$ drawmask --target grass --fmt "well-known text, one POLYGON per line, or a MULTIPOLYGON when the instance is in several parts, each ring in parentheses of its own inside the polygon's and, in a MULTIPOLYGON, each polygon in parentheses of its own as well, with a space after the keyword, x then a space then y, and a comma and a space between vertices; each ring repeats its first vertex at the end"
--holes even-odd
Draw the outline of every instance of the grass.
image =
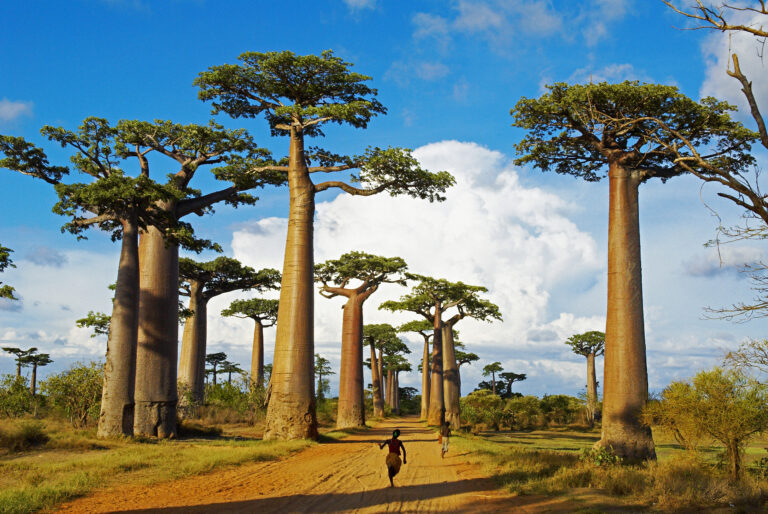
MULTIPOLYGON (((452 450, 479 464, 502 485, 515 494, 562 496, 583 504, 585 511, 597 506, 598 510, 653 510, 702 509, 734 506, 749 509, 765 507, 768 499, 768 482, 747 472, 740 482, 734 484, 717 464, 722 449, 711 445, 695 456, 663 437, 657 438, 658 462, 636 466, 609 465, 601 466, 579 460, 581 449, 590 448, 600 437, 596 431, 579 431, 563 429, 526 432, 488 432, 477 435, 459 433, 451 440, 452 450)), ((746 461, 752 464, 765 454, 764 441, 758 440, 748 448, 746 461)))
POLYGON ((28 422, 3 422, 0 428, 3 434, 35 431, 49 438, 35 450, 19 453, 9 453, 0 458, 0 513, 25 513, 45 509, 103 487, 130 484, 147 485, 211 471, 215 469, 253 462, 277 459, 316 443, 308 441, 263 441, 252 438, 218 436, 215 432, 200 426, 187 426, 187 433, 195 433, 192 437, 175 440, 136 440, 124 439, 104 440, 96 439, 94 430, 74 430, 62 423, 49 419, 30 431, 28 422))

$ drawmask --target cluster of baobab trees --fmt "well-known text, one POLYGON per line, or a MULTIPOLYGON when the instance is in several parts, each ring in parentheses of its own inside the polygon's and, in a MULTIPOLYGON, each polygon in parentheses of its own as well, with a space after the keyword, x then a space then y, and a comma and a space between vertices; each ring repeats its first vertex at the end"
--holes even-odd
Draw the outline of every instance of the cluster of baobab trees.
MULTIPOLYGON (((362 197, 383 192, 440 201, 455 179, 446 172, 431 173, 421 168, 408 149, 370 147, 358 156, 339 155, 319 148, 305 148, 305 138, 323 136, 322 127, 329 122, 363 128, 386 108, 376 100, 377 91, 364 84, 370 78, 351 71, 351 65, 329 52, 301 57, 287 51, 243 54, 238 65, 214 66, 196 78, 201 100, 213 102, 214 113, 224 112, 237 119, 264 115, 274 136, 289 136, 288 157, 275 159, 243 129, 229 130, 216 123, 183 125, 167 121, 123 120, 113 125, 103 118, 89 117, 76 131, 47 126, 40 130, 44 136, 71 151, 71 167, 92 179, 85 183, 67 183, 70 167, 51 164, 44 150, 19 137, 0 135, 0 166, 50 182, 60 198, 53 211, 70 218, 63 228, 81 237, 86 228, 98 227, 122 243, 110 323, 99 434, 103 436, 126 434, 173 437, 176 432, 180 250, 220 249, 217 244, 197 237, 184 217, 209 213, 214 204, 253 205, 257 199, 247 192, 260 186, 289 186, 289 222, 279 300, 276 347, 265 438, 315 437, 317 432, 313 390, 313 225, 315 193, 334 188, 362 197), (199 170, 212 166, 215 178, 229 183, 226 187, 203 194, 190 185, 199 170), (355 186, 335 179, 315 184, 310 175, 331 173, 351 169, 355 186), (136 177, 125 172, 124 166, 134 164, 136 177)), ((197 389, 204 351, 204 314, 188 324, 188 345, 182 347, 182 379, 197 389)), ((216 288, 195 285, 209 270, 191 268, 187 290, 200 314, 216 288)), ((8 262, 8 252, 3 246, 3 263, 8 262)), ((3 285, 4 296, 13 292, 3 285)))

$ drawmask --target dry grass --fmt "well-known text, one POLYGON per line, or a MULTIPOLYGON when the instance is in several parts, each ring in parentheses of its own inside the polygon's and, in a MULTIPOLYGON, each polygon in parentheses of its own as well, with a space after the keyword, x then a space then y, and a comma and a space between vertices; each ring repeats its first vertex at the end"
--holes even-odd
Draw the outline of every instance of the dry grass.
MULTIPOLYGON (((62 423, 47 420, 40 424, 43 432, 50 439, 33 451, 11 454, 0 457, 0 512, 26 513, 52 507, 56 504, 85 494, 95 489, 120 484, 149 484, 207 472, 219 468, 251 462, 276 459, 313 444, 309 441, 265 442, 260 440, 217 436, 205 427, 186 426, 189 431, 197 430, 197 435, 173 441, 140 441, 127 439, 100 440, 95 438, 95 430, 74 430, 62 423)), ((12 426, 21 427, 24 422, 4 422, 2 428, 6 434, 12 426)))
MULTIPOLYGON (((598 433, 564 430, 515 433, 488 433, 479 435, 459 434, 452 443, 456 451, 481 464, 501 485, 518 494, 565 495, 584 502, 586 510, 597 505, 599 511, 615 509, 672 511, 682 509, 731 508, 760 509, 768 506, 768 482, 749 473, 737 484, 730 481, 725 471, 719 468, 716 447, 696 456, 662 439, 658 445, 659 461, 640 466, 599 465, 579 460, 580 449, 590 447, 599 437, 598 433), (590 495, 583 496, 586 489, 590 495)), ((751 447, 752 460, 764 451, 760 444, 751 447)))

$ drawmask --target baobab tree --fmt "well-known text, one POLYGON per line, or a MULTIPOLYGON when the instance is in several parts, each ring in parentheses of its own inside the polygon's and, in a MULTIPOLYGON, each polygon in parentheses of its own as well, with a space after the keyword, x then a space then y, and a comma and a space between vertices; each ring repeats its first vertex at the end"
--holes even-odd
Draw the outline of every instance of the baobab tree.
POLYGON ((363 326, 363 338, 370 346, 371 357, 369 362, 371 367, 372 377, 372 392, 374 417, 382 417, 384 413, 384 406, 385 402, 384 393, 386 386, 383 374, 384 366, 385 347, 393 347, 399 343, 401 343, 394 328, 388 324, 369 324, 363 326))
POLYGON ((30 382, 30 391, 33 397, 36 393, 37 373, 38 367, 42 367, 52 363, 54 361, 50 358, 50 354, 38 353, 34 352, 28 352, 28 354, 22 357, 23 364, 27 366, 31 366, 32 370, 30 382))
POLYGON ((496 395, 496 378, 495 380, 496 373, 500 373, 504 370, 500 362, 496 361, 487 365, 483 367, 483 376, 492 376, 492 394, 496 395))
POLYGON ((429 359, 430 361, 429 343, 434 334, 433 324, 425 319, 423 320, 413 320, 402 325, 397 328, 397 332, 415 332, 421 335, 424 341, 422 360, 420 371, 422 375, 421 402, 420 419, 427 420, 428 416, 430 390, 429 359))
POLYGON ((210 369, 205 371, 212 373, 212 382, 215 386, 217 383, 217 374, 222 371, 217 367, 224 363, 228 359, 226 353, 222 352, 217 352, 215 353, 211 353, 206 355, 205 360, 206 363, 211 365, 210 369))
POLYGON ((501 396, 504 398, 512 398, 512 387, 514 382, 518 382, 523 381, 527 379, 527 375, 523 373, 518 374, 513 372, 502 372, 499 376, 504 383, 506 387, 506 391, 501 396))
MULTIPOLYGON (((11 258, 10 255, 13 251, 12 249, 5 247, 0 244, 0 272, 2 272, 9 267, 15 267, 11 258)), ((15 295, 15 289, 11 286, 0 282, 0 298, 15 300, 19 299, 15 295)))
POLYGON ((317 399, 320 400, 324 399, 324 392, 329 389, 328 380, 324 380, 322 376, 326 376, 335 374, 330 365, 330 361, 318 354, 315 354, 314 373, 317 378, 316 395, 317 399))
POLYGON ((236 363, 225 360, 225 361, 221 363, 221 367, 220 372, 223 373, 227 373, 227 383, 231 385, 232 379, 232 373, 237 373, 241 374, 245 373, 243 369, 236 363))
POLYGON ((410 372, 412 368, 411 364, 399 353, 393 353, 385 356, 385 362, 384 366, 390 380, 388 380, 388 388, 389 404, 393 412, 398 415, 400 414, 400 399, 399 376, 400 372, 410 372))
POLYGON ((387 301, 378 308, 393 311, 410 311, 421 315, 433 325, 433 346, 430 377, 431 382, 428 421, 429 425, 442 425, 447 418, 454 429, 458 429, 460 425, 459 399, 460 395, 458 371, 453 340, 453 327, 463 318, 470 317, 480 320, 502 320, 498 307, 487 300, 480 298, 477 294, 488 290, 484 287, 468 285, 461 282, 450 282, 444 279, 436 279, 419 275, 409 275, 409 279, 418 280, 411 293, 404 295, 397 301, 387 301), (457 312, 447 320, 443 319, 444 314, 454 307, 457 312))
POLYGON ((454 330, 454 335, 455 357, 457 362, 459 390, 461 392, 461 365, 469 365, 479 360, 479 356, 472 352, 465 352, 465 344, 457 340, 458 332, 454 330))
POLYGON ((448 172, 431 173, 422 169, 409 150, 398 148, 370 148, 360 156, 341 156, 315 147, 305 152, 305 137, 323 136, 322 126, 329 123, 345 124, 364 129, 373 117, 387 111, 376 98, 377 91, 364 84, 371 78, 349 70, 352 65, 326 51, 319 55, 300 56, 288 51, 278 52, 246 52, 239 57, 241 64, 215 66, 200 74, 194 83, 200 87, 200 99, 213 101, 214 113, 225 112, 235 118, 265 116, 274 135, 287 135, 290 139, 289 154, 285 165, 253 166, 253 172, 278 172, 287 177, 290 195, 288 232, 286 241, 272 384, 272 394, 267 413, 265 439, 317 438, 317 422, 312 392, 313 326, 313 227, 315 194, 337 188, 351 195, 368 196, 386 191, 392 196, 403 194, 432 201, 445 199, 441 194, 455 182, 448 172), (358 187, 336 179, 314 184, 311 174, 357 170, 352 179, 358 187))
POLYGON ((517 164, 531 164, 545 171, 553 169, 558 173, 574 175, 588 181, 598 181, 608 176, 609 185, 608 289, 606 329, 603 425, 600 445, 612 447, 619 456, 632 460, 656 458, 650 430, 639 421, 639 414, 647 400, 647 374, 642 295, 638 198, 639 186, 652 178, 664 180, 689 172, 671 148, 677 142, 671 131, 659 131, 657 120, 684 137, 695 148, 710 148, 712 158, 734 167, 744 166, 749 160, 744 136, 732 141, 719 135, 731 132, 737 136, 745 131, 727 116, 732 107, 709 97, 697 103, 681 94, 673 87, 628 81, 618 84, 569 85, 561 82, 547 87, 548 92, 537 99, 522 98, 511 111, 515 126, 528 130, 528 135, 515 147, 520 155, 517 164))
POLYGON ((212 298, 231 291, 254 289, 259 292, 277 288, 280 278, 279 271, 272 269, 265 269, 257 271, 250 267, 242 265, 238 260, 227 257, 219 257, 212 261, 199 262, 186 258, 179 259, 180 295, 190 297, 188 309, 193 313, 186 319, 182 340, 179 370, 179 382, 187 387, 194 402, 203 401, 205 361, 207 338, 207 305, 212 298))
POLYGON ((2 350, 7 353, 11 354, 15 356, 16 368, 16 378, 19 378, 21 375, 21 367, 27 367, 26 357, 35 353, 38 351, 36 347, 33 347, 26 350, 23 350, 19 348, 11 347, 2 347, 2 350))
POLYGON ((587 415, 589 424, 593 425, 598 402, 597 397, 597 384, 595 366, 595 359, 604 353, 605 345, 605 333, 598 331, 589 331, 584 333, 572 335, 565 342, 575 354, 585 356, 587 360, 587 415))
MULTIPOLYGON (((264 328, 270 327, 276 324, 279 300, 254 298, 250 299, 233 301, 227 309, 222 310, 221 315, 252 319, 255 323, 252 347, 251 368, 251 386, 259 388, 264 387, 264 337, 263 332, 264 328)), ((279 277, 276 277, 276 282, 279 282, 279 277)))
POLYGON ((363 303, 384 283, 393 283, 405 285, 405 271, 407 266, 404 260, 398 257, 391 258, 376 256, 362 252, 349 252, 334 260, 329 260, 315 266, 315 280, 322 284, 319 293, 328 299, 340 296, 347 298, 343 308, 340 375, 338 409, 336 428, 365 427, 365 414, 363 376, 363 303))

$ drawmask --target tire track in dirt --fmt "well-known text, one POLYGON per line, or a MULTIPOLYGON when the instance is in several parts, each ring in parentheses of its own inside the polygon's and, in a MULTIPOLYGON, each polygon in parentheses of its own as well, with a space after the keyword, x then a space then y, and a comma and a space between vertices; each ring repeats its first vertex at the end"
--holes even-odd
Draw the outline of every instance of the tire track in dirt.
POLYGON ((478 466, 470 464, 452 451, 442 460, 435 433, 413 417, 386 420, 365 433, 352 435, 342 440, 314 446, 278 461, 242 465, 235 468, 146 487, 130 486, 105 490, 61 506, 59 511, 68 513, 127 512, 196 513, 211 512, 241 513, 346 512, 536 512, 542 508, 559 510, 562 500, 513 497, 498 489, 492 480, 484 476, 478 466), (395 488, 389 488, 385 464, 386 448, 380 451, 378 443, 388 438, 395 427, 401 430, 401 438, 407 450, 407 462, 395 478, 395 488))

